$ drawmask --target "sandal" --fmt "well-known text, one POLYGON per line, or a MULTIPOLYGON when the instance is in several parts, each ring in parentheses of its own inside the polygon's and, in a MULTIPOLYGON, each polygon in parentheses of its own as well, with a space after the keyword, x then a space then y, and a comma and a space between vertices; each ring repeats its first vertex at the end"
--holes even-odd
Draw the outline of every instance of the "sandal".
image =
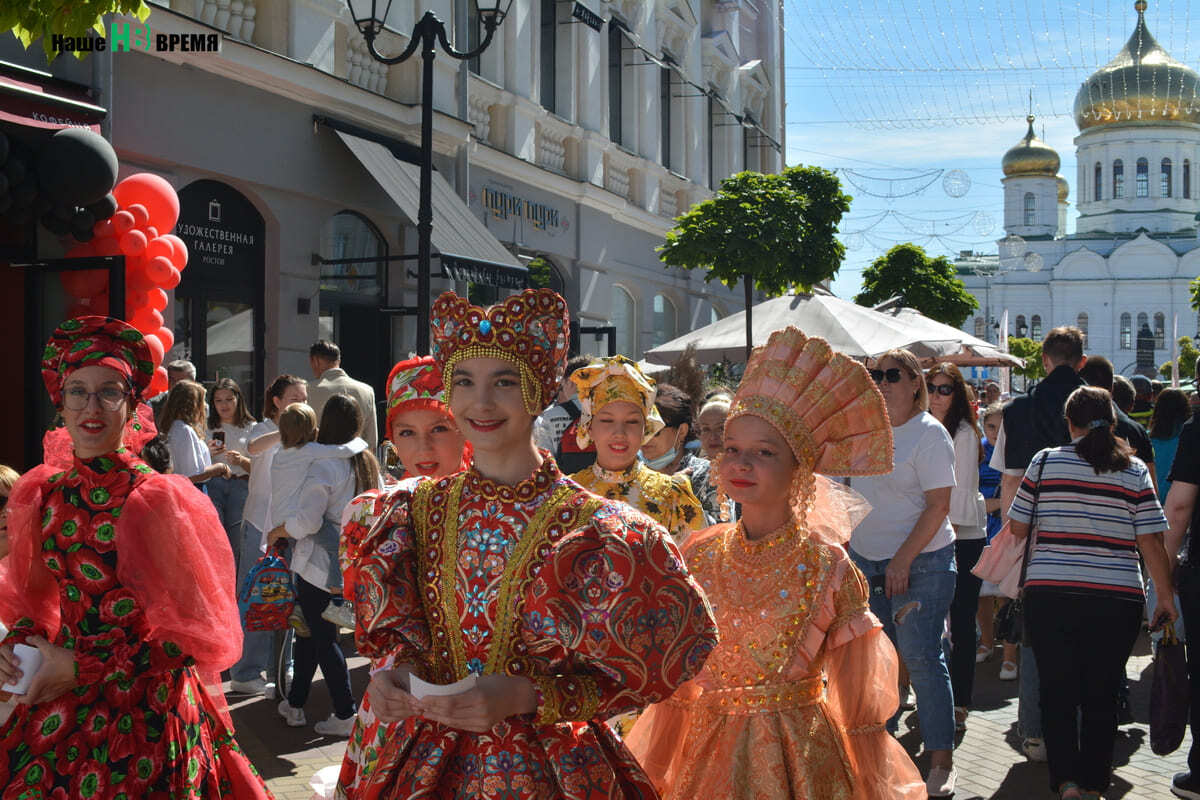
POLYGON ((999 672, 999 679, 1003 681, 1009 681, 1016 680, 1018 676, 1018 666, 1015 662, 1009 661, 1004 661, 999 672))
POLYGON ((990 646, 981 643, 977 648, 976 655, 976 663, 978 664, 983 663, 991 659, 994 649, 994 645, 990 646))
POLYGON ((1068 781, 1061 784, 1058 791, 1060 800, 1083 800, 1083 795, 1078 784, 1068 781))

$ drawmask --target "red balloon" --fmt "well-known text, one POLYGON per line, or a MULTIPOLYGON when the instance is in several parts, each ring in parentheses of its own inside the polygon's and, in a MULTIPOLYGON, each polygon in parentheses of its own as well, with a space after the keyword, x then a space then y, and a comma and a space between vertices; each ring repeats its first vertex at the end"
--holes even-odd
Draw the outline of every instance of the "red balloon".
POLYGON ((144 337, 151 351, 152 362, 156 367, 162 364, 165 352, 162 343, 154 333, 147 333, 144 337))
POLYGON ((152 225, 148 225, 143 229, 148 237, 148 239, 152 240, 160 235, 156 227, 152 225))
POLYGON ((164 311, 168 304, 168 296, 164 290, 156 288, 148 290, 149 303, 150 307, 160 312, 164 311))
POLYGON ((161 256, 157 256, 149 261, 145 272, 156 287, 163 284, 170 282, 172 272, 177 272, 168 258, 161 256))
POLYGON ((116 235, 112 219, 109 218, 95 223, 93 227, 93 233, 95 237, 100 238, 112 237, 116 235))
POLYGON ((124 209, 134 216, 135 228, 144 229, 149 223, 149 213, 145 206, 139 203, 135 203, 128 206, 124 209))
POLYGON ((170 242, 165 236, 159 236, 150 239, 147 245, 145 253, 145 257, 149 259, 160 256, 166 257, 169 261, 175 251, 170 242))
POLYGON ((148 263, 144 255, 135 257, 126 257, 126 284, 128 288, 144 291, 149 291, 155 289, 156 283, 150 276, 147 269, 148 263))
POLYGON ((176 268, 182 271, 187 265, 189 254, 186 244, 179 237, 172 234, 166 234, 159 237, 168 241, 174 250, 171 259, 176 268))
POLYGON ((120 248, 119 243, 117 238, 109 237, 97 238, 92 240, 93 247, 97 256, 114 256, 123 254, 120 248))
POLYGON ((148 210, 150 224, 160 231, 169 231, 173 229, 178 219, 180 209, 178 196, 172 186, 162 177, 149 173, 139 173, 130 176, 119 182, 113 189, 112 193, 116 199, 120 208, 127 208, 134 204, 142 205, 148 210))
POLYGON ((83 243, 79 243, 68 249, 64 256, 67 258, 83 258, 95 256, 95 252, 91 241, 83 243))
POLYGON ((126 294, 126 320, 130 319, 132 314, 136 313, 140 309, 147 307, 149 303, 149 296, 147 291, 135 289, 131 287, 127 287, 126 294))
POLYGON ((166 391, 168 387, 168 376, 165 368, 160 366, 155 369, 154 375, 148 387, 146 394, 149 398, 166 391))
POLYGON ((147 306, 139 308, 130 315, 129 323, 143 333, 147 333, 155 331, 162 327, 163 321, 162 314, 147 306))
POLYGON ((140 255, 144 252, 147 245, 147 239, 146 234, 139 230, 134 229, 127 232, 121 236, 119 242, 121 251, 127 256, 136 256, 140 255))
POLYGON ((135 218, 130 212, 122 210, 114 213, 110 220, 112 224, 114 233, 118 237, 135 228, 135 218))
POLYGON ((169 352, 173 347, 175 340, 175 338, 172 330, 166 327, 162 327, 155 333, 163 344, 165 352, 169 352))
POLYGON ((169 280, 166 281, 160 284, 160 287, 167 290, 175 289, 179 284, 181 280, 181 276, 178 270, 173 268, 169 280))

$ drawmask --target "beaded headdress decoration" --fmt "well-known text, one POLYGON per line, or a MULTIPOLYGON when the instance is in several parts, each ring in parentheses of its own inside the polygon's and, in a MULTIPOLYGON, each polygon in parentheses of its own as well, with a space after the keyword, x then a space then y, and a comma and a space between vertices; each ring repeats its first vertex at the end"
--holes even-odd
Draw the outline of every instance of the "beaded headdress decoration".
POLYGON ((800 330, 790 327, 772 334, 767 343, 754 351, 725 422, 750 413, 765 420, 783 436, 804 471, 836 476, 884 475, 893 468, 893 445, 892 432, 882 395, 863 365, 833 350, 824 339, 806 337, 800 330))
POLYGON ((451 377, 456 364, 468 358, 494 358, 509 361, 519 369, 525 409, 532 416, 537 416, 550 404, 560 383, 568 350, 569 316, 565 300, 553 290, 543 288, 524 291, 488 308, 473 305, 470 301, 451 292, 442 293, 431 308, 432 354, 441 372, 447 405, 451 402, 453 387, 451 377))
POLYGON ((594 414, 608 404, 618 401, 630 402, 640 409, 645 419, 645 429, 642 444, 646 443, 666 426, 655 405, 657 392, 655 380, 645 375, 635 362, 622 355, 618 355, 597 360, 575 371, 570 378, 577 388, 581 409, 581 414, 576 433, 577 444, 582 448, 587 448, 591 441, 590 426, 594 414))

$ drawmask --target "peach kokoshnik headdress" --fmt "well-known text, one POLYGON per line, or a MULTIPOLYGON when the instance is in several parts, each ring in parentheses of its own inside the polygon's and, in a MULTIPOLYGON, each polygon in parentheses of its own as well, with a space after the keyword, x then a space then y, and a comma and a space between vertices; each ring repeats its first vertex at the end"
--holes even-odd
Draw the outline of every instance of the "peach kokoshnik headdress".
POLYGON ((508 361, 519 369, 525 409, 532 416, 537 416, 550 404, 560 383, 568 351, 569 317, 565 300, 553 290, 543 288, 524 291, 488 308, 480 307, 451 292, 442 293, 431 308, 432 354, 442 375, 446 403, 450 405, 453 391, 452 375, 454 368, 461 361, 472 358, 493 358, 508 361))
POLYGON ((666 426, 655 405, 657 393, 656 382, 644 374, 635 362, 622 355, 617 355, 596 360, 577 370, 570 376, 577 389, 581 408, 581 414, 576 433, 577 444, 582 448, 587 448, 591 441, 590 426, 594 415, 607 405, 617 401, 630 402, 640 410, 645 420, 645 429, 641 445, 649 441, 666 426))

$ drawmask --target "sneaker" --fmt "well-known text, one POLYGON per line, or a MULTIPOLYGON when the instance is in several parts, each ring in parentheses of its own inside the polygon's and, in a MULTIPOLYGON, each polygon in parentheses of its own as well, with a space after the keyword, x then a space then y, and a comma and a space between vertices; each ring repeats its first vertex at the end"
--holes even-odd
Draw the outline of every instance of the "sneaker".
POLYGON ((340 598, 335 598, 326 606, 321 615, 323 619, 343 628, 353 630, 355 629, 355 616, 351 605, 340 598))
POLYGON ((341 719, 332 714, 325 720, 319 721, 314 726, 315 733, 325 736, 348 738, 353 730, 355 718, 354 715, 346 719, 341 719))
POLYGON ((1018 679, 1018 667, 1017 663, 1010 661, 1004 661, 999 672, 999 679, 1003 681, 1012 681, 1018 679))
POLYGON ((1047 752, 1043 739, 1031 737, 1024 739, 1022 746, 1022 750, 1029 761, 1034 762, 1043 763, 1047 761, 1047 752))
POLYGON ((303 708, 293 708, 285 698, 280 703, 277 708, 278 712, 283 718, 286 724, 290 727, 304 727, 307 723, 303 708))
POLYGON ((948 769, 943 767, 932 767, 926 782, 928 797, 948 797, 954 795, 957 775, 956 769, 952 767, 948 769))
POLYGON ((260 677, 247 681, 230 680, 230 693, 234 694, 249 695, 265 695, 268 683, 260 677))
POLYGON ((976 663, 979 664, 984 663, 992 658, 993 651, 993 647, 982 644, 978 646, 976 654, 976 663))
POLYGON ((1171 791, 1175 796, 1189 800, 1200 800, 1200 778, 1195 777, 1191 772, 1181 772, 1175 774, 1172 781, 1171 791))
POLYGON ((311 636, 311 632, 305 620, 300 605, 295 605, 288 619, 288 623, 295 630, 295 635, 303 638, 307 638, 311 636))

